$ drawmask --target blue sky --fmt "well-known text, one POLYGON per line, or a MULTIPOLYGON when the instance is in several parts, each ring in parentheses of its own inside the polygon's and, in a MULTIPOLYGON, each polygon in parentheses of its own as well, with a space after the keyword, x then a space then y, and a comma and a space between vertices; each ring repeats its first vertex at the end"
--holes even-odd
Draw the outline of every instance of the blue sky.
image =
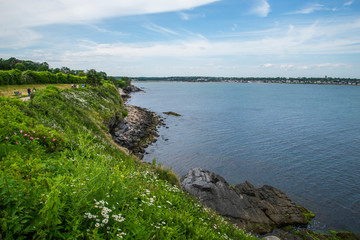
POLYGON ((95 69, 116 76, 210 76, 259 77, 321 77, 326 76, 360 78, 360 0, 287 0, 113 0, 22 0, 10 1, 0 0, 0 57, 6 59, 11 57, 49 63, 51 68, 67 66, 73 69, 95 69))

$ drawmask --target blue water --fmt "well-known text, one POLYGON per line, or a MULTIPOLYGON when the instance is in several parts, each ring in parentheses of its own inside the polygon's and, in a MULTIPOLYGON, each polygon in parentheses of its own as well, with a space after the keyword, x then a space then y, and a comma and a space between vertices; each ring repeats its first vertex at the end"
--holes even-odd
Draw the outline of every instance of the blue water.
POLYGON ((348 230, 360 233, 360 86, 303 85, 267 84, 213 83, 169 83, 135 83, 136 86, 144 88, 146 92, 133 94, 128 103, 147 108, 165 117, 165 122, 168 128, 163 127, 159 129, 160 136, 158 142, 148 148, 144 161, 152 161, 153 157, 164 165, 170 166, 181 176, 186 174, 191 167, 200 167, 222 175, 229 183, 234 185, 247 180, 258 186, 266 184, 279 188, 291 197, 296 203, 312 210, 317 215, 310 228, 318 229, 348 230), (173 111, 183 115, 179 117, 163 115, 163 111, 173 111))

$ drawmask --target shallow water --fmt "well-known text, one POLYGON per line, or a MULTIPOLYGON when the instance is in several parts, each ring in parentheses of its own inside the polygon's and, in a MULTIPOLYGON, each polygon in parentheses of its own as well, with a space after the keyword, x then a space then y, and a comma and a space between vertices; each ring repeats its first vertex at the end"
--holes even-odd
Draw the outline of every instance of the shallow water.
POLYGON ((289 195, 297 204, 307 207, 317 215, 311 229, 324 229, 345 230, 360 232, 360 86, 303 85, 218 83, 135 83, 136 86, 144 88, 146 92, 133 94, 129 104, 145 107, 165 117, 167 126, 159 129, 160 136, 158 142, 148 148, 144 161, 152 161, 153 157, 164 165, 171 166, 182 177, 191 167, 200 167, 222 175, 232 185, 248 180, 255 185, 271 185, 280 189, 289 195), (171 111, 181 114, 181 117, 168 116, 161 113, 166 111, 171 111))

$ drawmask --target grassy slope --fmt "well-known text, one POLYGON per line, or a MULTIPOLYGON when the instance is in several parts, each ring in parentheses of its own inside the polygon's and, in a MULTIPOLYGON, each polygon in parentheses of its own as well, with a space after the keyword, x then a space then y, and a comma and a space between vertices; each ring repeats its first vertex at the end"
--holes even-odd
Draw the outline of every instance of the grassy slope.
POLYGON ((113 85, 106 85, 105 87, 97 88, 59 90, 53 87, 37 92, 31 101, 25 103, 16 99, 0 98, 0 215, 1 239, 27 239, 31 238, 48 239, 174 239, 254 239, 202 206, 198 202, 164 179, 175 180, 171 173, 153 165, 142 163, 124 154, 111 142, 104 123, 116 114, 120 117, 124 110, 122 100, 113 85))

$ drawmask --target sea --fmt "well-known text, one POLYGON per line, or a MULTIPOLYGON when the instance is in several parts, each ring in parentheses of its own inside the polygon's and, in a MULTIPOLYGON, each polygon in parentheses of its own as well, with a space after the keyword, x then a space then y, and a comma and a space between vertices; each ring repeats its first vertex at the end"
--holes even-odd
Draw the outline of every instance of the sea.
POLYGON ((314 212, 316 216, 309 228, 313 230, 327 230, 360 232, 360 86, 247 83, 204 83, 182 82, 135 82, 135 86, 142 88, 144 92, 134 93, 127 103, 146 108, 163 117, 166 125, 159 128, 158 141, 146 149, 144 161, 152 162, 154 158, 163 165, 170 167, 180 176, 186 175, 190 168, 199 167, 216 173, 224 177, 230 185, 236 185, 247 180, 256 186, 270 185, 282 190, 298 205, 303 206, 314 212), (169 110, 182 115, 179 117, 163 114, 169 110))

